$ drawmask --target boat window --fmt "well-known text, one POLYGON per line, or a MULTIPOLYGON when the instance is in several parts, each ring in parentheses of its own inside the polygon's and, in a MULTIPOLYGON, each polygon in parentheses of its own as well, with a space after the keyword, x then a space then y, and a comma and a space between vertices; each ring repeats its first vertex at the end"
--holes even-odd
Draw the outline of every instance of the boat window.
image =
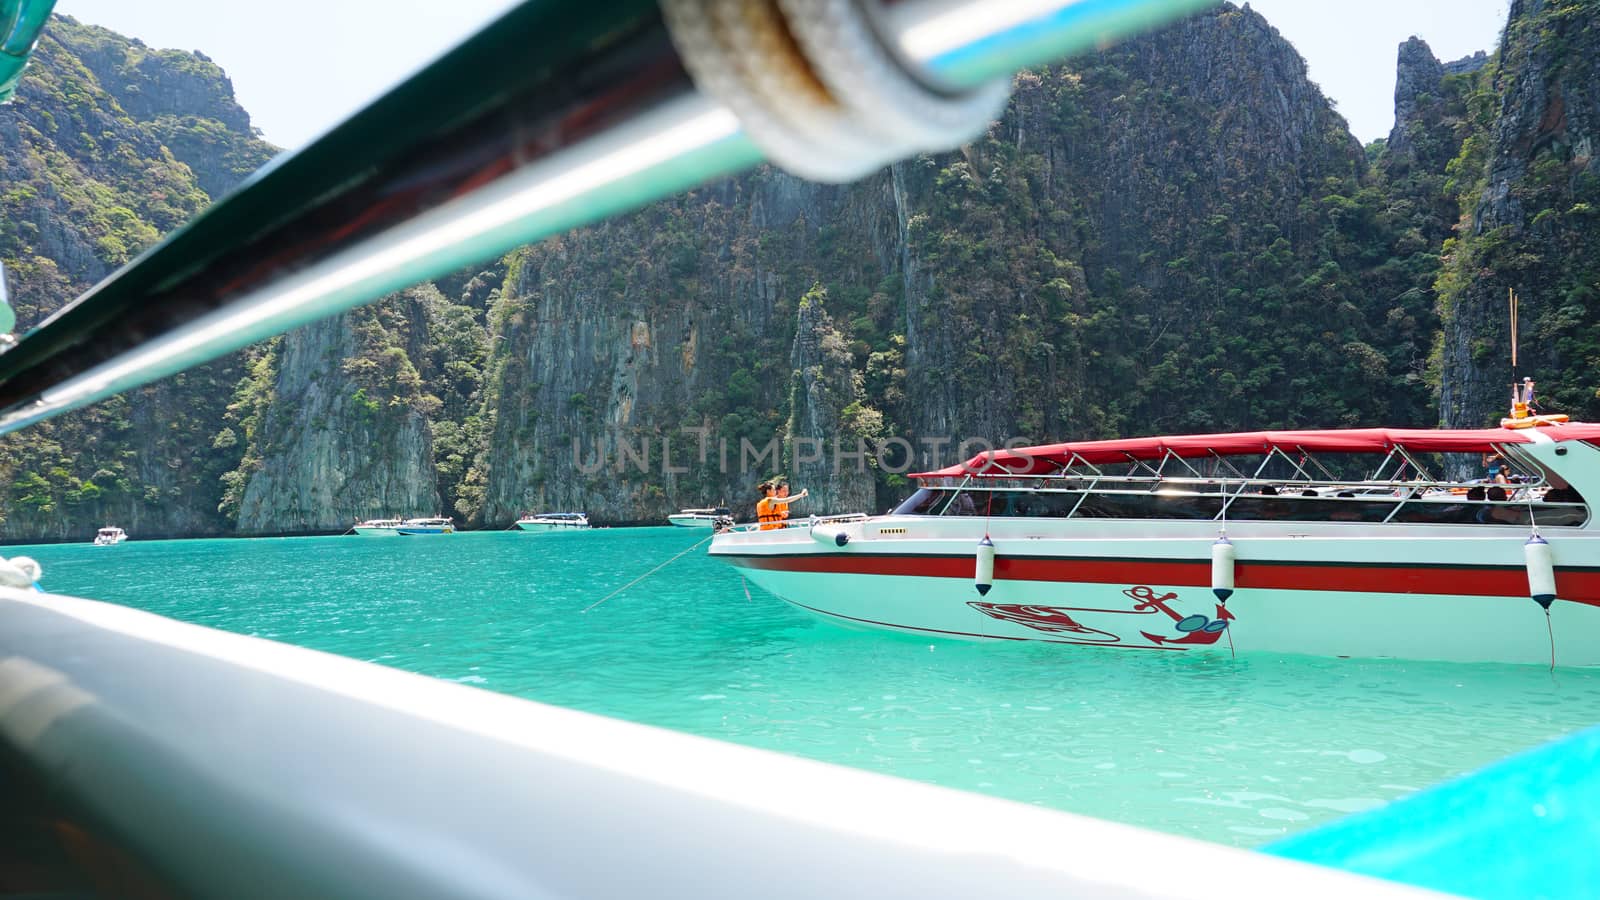
POLYGON ((949 492, 921 488, 901 504, 895 508, 892 514, 897 515, 935 515, 935 507, 942 501, 948 497, 949 492))
MULTIPOLYGON (((1242 490, 1238 481, 1229 483, 1209 477, 1160 479, 1127 472, 1106 471, 1094 476, 984 479, 917 491, 893 512, 900 515, 1008 518, 1098 518, 1199 521, 1220 519, 1225 501, 1228 520, 1261 521, 1435 524, 1529 524, 1530 517, 1541 526, 1576 527, 1586 524, 1590 514, 1582 496, 1564 481, 1548 473, 1519 474, 1510 484, 1439 482, 1425 479, 1369 483, 1311 480, 1301 460, 1285 460, 1280 465, 1300 472, 1277 479, 1255 475, 1242 490)), ((1417 463, 1405 461, 1408 472, 1418 472, 1417 463)), ((1354 469, 1346 463, 1335 469, 1354 469)), ((1315 465, 1323 473, 1330 467, 1315 465)))

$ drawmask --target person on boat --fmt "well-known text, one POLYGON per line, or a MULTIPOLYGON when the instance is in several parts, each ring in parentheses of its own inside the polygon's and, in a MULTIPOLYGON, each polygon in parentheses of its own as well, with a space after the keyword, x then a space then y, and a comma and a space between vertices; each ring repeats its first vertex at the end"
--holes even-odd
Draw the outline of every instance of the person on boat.
POLYGON ((776 488, 771 481, 761 483, 758 487, 760 497, 756 504, 756 514, 760 530, 774 530, 782 527, 784 514, 779 513, 780 508, 785 509, 774 502, 776 488))
POLYGON ((1486 482, 1498 484, 1508 484, 1509 480, 1505 460, 1498 453, 1486 454, 1485 462, 1486 470, 1486 482))
POLYGON ((1540 405, 1535 396, 1535 383, 1531 377, 1523 377, 1523 389, 1522 402, 1530 416, 1538 416, 1541 412, 1540 405))
POLYGON ((799 494, 790 496, 790 489, 787 482, 779 481, 770 500, 774 507, 778 518, 779 527, 787 520, 790 514, 789 505, 808 496, 808 491, 803 488, 799 494))

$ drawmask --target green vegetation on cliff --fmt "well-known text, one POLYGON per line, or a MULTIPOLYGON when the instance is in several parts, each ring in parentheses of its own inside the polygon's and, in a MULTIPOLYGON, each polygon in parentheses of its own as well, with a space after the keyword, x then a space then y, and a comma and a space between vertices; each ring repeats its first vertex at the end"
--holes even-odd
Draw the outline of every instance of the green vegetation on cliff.
MULTIPOLYGON (((904 488, 903 472, 941 464, 1006 438, 1049 440, 1196 430, 1398 424, 1479 425, 1499 414, 1506 375, 1505 290, 1525 297, 1523 359, 1563 412, 1600 416, 1600 156, 1600 10, 1586 0, 1515 0, 1501 51, 1445 65, 1418 39, 1400 47, 1396 127, 1387 140, 1360 147, 1291 48, 1259 14, 1229 5, 1070 63, 1022 73, 1003 119, 959 152, 909 160, 851 186, 811 185, 766 167, 543 242, 31 431, 0 445, 0 502, 5 538, 74 537, 109 519, 143 535, 342 530, 353 516, 446 512, 488 525, 536 507, 585 509, 602 521, 654 521, 678 506, 749 502, 754 483, 781 468, 811 488, 816 511, 882 507, 904 488), (846 454, 882 441, 880 451, 833 462, 833 439, 846 454)), ((15 107, 0 110, 0 245, 25 325, 36 321, 199 209, 268 157, 220 69, 200 55, 159 50, 62 18, 53 23, 15 107)))
MULTIPOLYGON (((198 56, 171 52, 151 53, 138 42, 58 16, 49 24, 13 104, 0 108, 0 259, 5 260, 21 329, 31 326, 202 209, 210 198, 204 174, 234 179, 266 162, 273 150, 254 135, 220 68, 198 56)), ((224 473, 237 468, 244 445, 215 439, 249 356, 236 355, 0 440, 0 510, 7 539, 82 537, 107 520, 148 535, 222 533, 230 526, 217 511, 224 473)))
POLYGON ((1460 238, 1446 249, 1446 263, 1438 281, 1444 320, 1439 356, 1442 413, 1449 425, 1479 425, 1495 417, 1508 400, 1510 375, 1506 292, 1514 289, 1522 300, 1521 373, 1538 376, 1548 407, 1590 421, 1600 418, 1600 187, 1600 10, 1588 0, 1514 0, 1498 63, 1481 90, 1474 132, 1451 167, 1461 194, 1460 238))

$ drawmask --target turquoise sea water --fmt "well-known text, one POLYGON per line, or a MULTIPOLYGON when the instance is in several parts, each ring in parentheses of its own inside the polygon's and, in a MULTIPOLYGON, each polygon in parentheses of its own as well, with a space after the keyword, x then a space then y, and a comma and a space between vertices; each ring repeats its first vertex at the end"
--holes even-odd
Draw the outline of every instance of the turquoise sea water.
POLYGON ((40 559, 50 591, 112 601, 198 624, 279 640, 553 704, 1246 847, 1385 801, 1600 720, 1600 671, 1242 655, 1238 660, 1006 643, 962 643, 839 630, 742 583, 737 572, 697 551, 586 614, 584 608, 702 538, 706 533, 658 527, 561 534, 479 533, 423 538, 321 538, 131 542, 110 549, 79 545, 6 549, 40 559))

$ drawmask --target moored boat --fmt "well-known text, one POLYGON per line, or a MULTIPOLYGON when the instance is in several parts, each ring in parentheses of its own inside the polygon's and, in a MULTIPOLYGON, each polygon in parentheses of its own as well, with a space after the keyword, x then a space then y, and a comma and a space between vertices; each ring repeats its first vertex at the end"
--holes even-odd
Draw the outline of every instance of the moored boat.
POLYGON ((128 537, 124 530, 119 527, 108 526, 98 530, 93 542, 96 546, 111 546, 126 541, 128 537))
POLYGON ((525 515, 516 520, 517 527, 524 531, 545 532, 585 530, 592 528, 585 512, 556 512, 525 515))
POLYGON ((455 530, 453 520, 447 517, 426 517, 409 519, 400 523, 395 529, 397 534, 403 536, 435 535, 440 534, 453 534, 455 530))
POLYGON ((399 527, 403 520, 397 519, 374 519, 358 522, 352 529, 356 534, 364 536, 397 536, 399 527))
POLYGON ((1600 425, 1573 423, 1521 429, 1445 430, 1370 429, 1197 435, 1067 443, 982 455, 955 467, 917 475, 918 491, 889 515, 836 517, 762 531, 748 525, 713 538, 710 553, 739 567, 753 581, 792 604, 844 624, 959 637, 1038 641, 1153 651, 1263 651, 1345 656, 1600 665, 1600 534, 1585 498, 1600 498, 1600 425), (1445 477, 1442 472, 1480 465, 1490 453, 1497 465, 1494 481, 1445 477))
POLYGON ((699 528, 714 528, 719 520, 732 521, 732 515, 731 510, 725 507, 711 508, 684 509, 667 517, 670 524, 678 527, 699 528))

